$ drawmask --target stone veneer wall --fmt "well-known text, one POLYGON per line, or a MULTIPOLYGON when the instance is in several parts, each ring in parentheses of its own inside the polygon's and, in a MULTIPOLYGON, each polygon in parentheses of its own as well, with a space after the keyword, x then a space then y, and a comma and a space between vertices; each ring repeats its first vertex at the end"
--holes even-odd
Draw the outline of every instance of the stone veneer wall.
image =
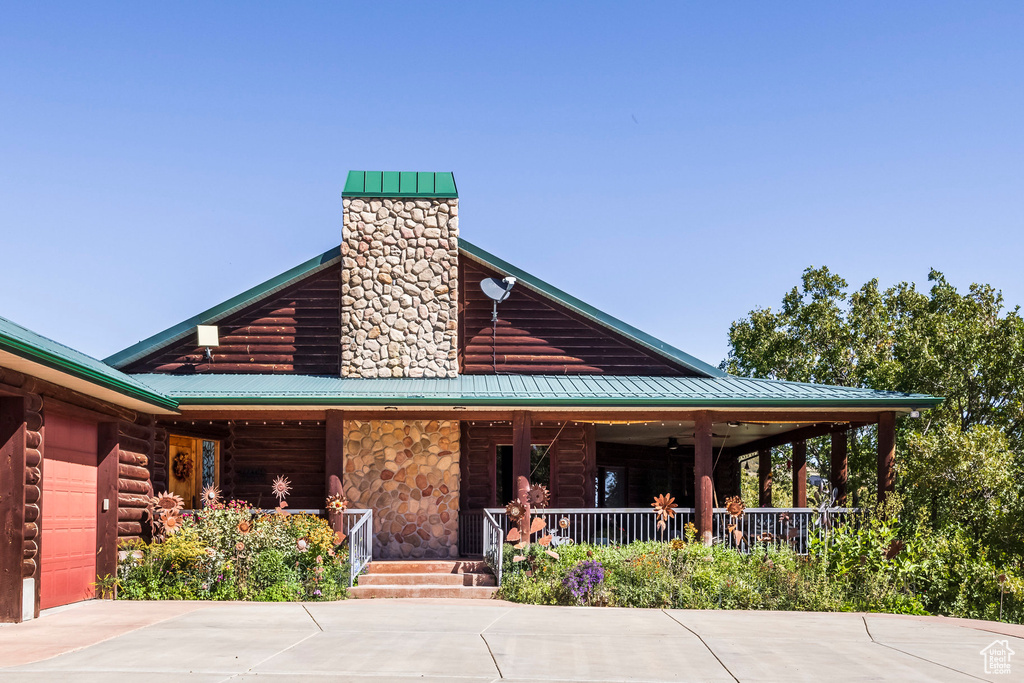
POLYGON ((353 508, 373 509, 373 557, 380 559, 435 558, 458 558, 458 520, 460 477, 460 425, 458 421, 346 420, 345 425, 345 464, 344 491, 353 508))
POLYGON ((457 302, 458 282, 458 199, 420 199, 416 200, 347 198, 343 200, 344 214, 342 245, 342 352, 341 373, 342 377, 455 377, 458 371, 457 350, 458 322, 457 302))

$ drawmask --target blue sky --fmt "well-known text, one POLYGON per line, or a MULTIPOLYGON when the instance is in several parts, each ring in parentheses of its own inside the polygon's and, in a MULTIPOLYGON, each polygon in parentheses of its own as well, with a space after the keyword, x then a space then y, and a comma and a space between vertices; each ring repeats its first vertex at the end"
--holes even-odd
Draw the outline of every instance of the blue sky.
POLYGON ((728 325, 754 307, 776 305, 808 265, 827 265, 856 285, 877 276, 885 286, 905 279, 922 283, 933 266, 961 288, 979 280, 1001 288, 1012 306, 1024 301, 1024 186, 1024 4, 1017 3, 237 3, 7 3, 0 26, 0 315, 102 358, 339 243, 342 188, 347 170, 454 170, 461 194, 460 227, 464 238, 713 364, 725 357, 728 325))

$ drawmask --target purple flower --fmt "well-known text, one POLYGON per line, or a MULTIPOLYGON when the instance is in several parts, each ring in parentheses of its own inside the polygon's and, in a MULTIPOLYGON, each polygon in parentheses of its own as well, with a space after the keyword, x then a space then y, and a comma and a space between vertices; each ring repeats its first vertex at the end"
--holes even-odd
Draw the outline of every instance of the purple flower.
POLYGON ((313 595, 318 596, 322 595, 321 594, 321 590, 317 589, 313 591, 313 595))
POLYGON ((595 560, 584 560, 568 571, 562 582, 563 584, 578 601, 589 595, 592 590, 604 580, 604 569, 602 564, 595 560))

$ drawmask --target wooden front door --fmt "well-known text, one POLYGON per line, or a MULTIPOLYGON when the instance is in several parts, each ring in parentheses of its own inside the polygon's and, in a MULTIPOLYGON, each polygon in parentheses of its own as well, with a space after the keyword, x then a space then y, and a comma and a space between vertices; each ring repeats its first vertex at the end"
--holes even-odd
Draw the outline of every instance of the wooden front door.
POLYGON ((97 483, 97 453, 98 437, 96 424, 57 415, 47 415, 45 430, 42 503, 40 605, 42 609, 93 598, 96 577, 97 483))

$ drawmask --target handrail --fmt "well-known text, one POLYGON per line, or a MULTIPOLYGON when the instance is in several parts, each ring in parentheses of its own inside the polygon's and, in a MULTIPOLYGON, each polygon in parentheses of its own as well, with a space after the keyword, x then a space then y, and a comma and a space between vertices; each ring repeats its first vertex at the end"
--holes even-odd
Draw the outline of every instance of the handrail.
MULTIPOLYGON (((505 534, 501 526, 492 514, 493 510, 486 509, 482 511, 484 515, 483 540, 483 554, 496 577, 497 586, 500 586, 502 581, 503 557, 505 534)), ((499 510, 504 514, 504 509, 499 510)))
POLYGON ((348 529, 350 573, 349 580, 349 587, 355 585, 355 579, 362 572, 372 559, 372 510, 367 509, 363 510, 344 510, 343 523, 348 529), (350 526, 348 520, 352 518, 356 518, 350 526))

